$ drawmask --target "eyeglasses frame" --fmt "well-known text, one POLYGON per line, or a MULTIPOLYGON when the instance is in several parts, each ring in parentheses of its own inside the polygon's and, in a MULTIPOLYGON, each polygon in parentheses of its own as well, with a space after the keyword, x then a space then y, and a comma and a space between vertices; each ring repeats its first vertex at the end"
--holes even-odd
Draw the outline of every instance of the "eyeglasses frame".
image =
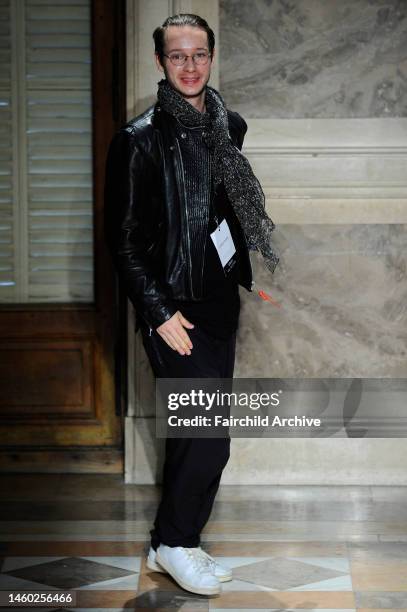
MULTIPOLYGON (((195 58, 194 60, 194 55, 195 55, 200 52, 193 53, 195 54, 189 55, 184 53, 183 54, 185 57, 184 63, 180 64, 174 64, 174 63, 171 59, 171 57, 167 54, 163 53, 163 56, 168 57, 172 64, 179 67, 184 66, 187 61, 188 57, 192 57, 194 64, 196 64, 195 58)), ((206 65, 210 57, 211 59, 213 54, 208 51, 207 61, 203 64, 197 64, 198 65, 206 65)))

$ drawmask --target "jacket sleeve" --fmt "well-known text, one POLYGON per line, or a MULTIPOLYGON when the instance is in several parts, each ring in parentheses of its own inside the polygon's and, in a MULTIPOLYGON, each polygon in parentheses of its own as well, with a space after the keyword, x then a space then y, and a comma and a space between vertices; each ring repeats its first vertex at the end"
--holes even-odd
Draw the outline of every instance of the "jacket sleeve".
POLYGON ((104 195, 104 236, 120 281, 123 283, 126 293, 136 310, 150 327, 156 328, 170 318, 176 311, 165 289, 152 268, 146 252, 147 247, 145 231, 143 231, 143 212, 141 208, 147 204, 142 196, 142 181, 148 160, 137 144, 135 136, 121 128, 115 135, 110 144, 106 161, 104 195))
POLYGON ((245 135, 247 131, 248 127, 246 122, 240 114, 238 114, 239 120, 240 118, 241 128, 239 132, 238 142, 238 146, 239 150, 241 150, 243 145, 245 135))

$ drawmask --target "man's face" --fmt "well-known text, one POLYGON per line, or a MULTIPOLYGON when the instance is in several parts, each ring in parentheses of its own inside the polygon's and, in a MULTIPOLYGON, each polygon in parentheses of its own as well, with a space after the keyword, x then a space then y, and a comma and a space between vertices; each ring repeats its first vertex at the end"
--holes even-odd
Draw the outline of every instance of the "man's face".
MULTIPOLYGON (((198 65, 194 63, 192 57, 188 57, 184 65, 180 66, 174 65, 168 57, 163 56, 163 67, 161 65, 157 54, 155 57, 158 68, 164 72, 166 78, 172 87, 176 90, 186 99, 196 98, 201 94, 206 85, 209 80, 212 62, 210 57, 205 65, 198 65)), ((207 36, 206 31, 194 26, 185 25, 187 26, 169 26, 165 33, 164 53, 168 55, 172 52, 177 51, 190 56, 194 53, 205 50, 209 52, 207 36)))

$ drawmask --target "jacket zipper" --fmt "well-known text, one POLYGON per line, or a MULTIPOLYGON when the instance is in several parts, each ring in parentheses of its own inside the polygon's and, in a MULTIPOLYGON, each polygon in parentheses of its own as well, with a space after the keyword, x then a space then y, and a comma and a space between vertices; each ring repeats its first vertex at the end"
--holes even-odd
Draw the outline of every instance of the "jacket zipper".
POLYGON ((149 329, 149 336, 151 336, 153 331, 153 329, 150 324, 150 323, 146 318, 144 315, 139 315, 145 322, 147 325, 149 329))
POLYGON ((179 168, 176 163, 176 170, 179 183, 182 187, 183 192, 184 204, 183 208, 186 221, 186 235, 188 248, 187 259, 188 270, 191 295, 194 298, 192 279, 192 272, 191 249, 190 242, 189 225, 188 214, 187 199, 185 190, 184 175, 184 170, 180 148, 179 143, 177 138, 175 138, 178 153, 178 157, 182 170, 182 178, 180 175, 179 168))
POLYGON ((205 263, 206 248, 208 236, 209 228, 209 224, 211 212, 213 206, 213 202, 214 196, 212 182, 212 172, 211 165, 209 162, 209 174, 210 194, 210 198, 208 216, 208 223, 206 224, 205 231, 203 246, 202 262, 200 280, 200 293, 202 298, 204 292, 203 287, 203 282, 205 263))

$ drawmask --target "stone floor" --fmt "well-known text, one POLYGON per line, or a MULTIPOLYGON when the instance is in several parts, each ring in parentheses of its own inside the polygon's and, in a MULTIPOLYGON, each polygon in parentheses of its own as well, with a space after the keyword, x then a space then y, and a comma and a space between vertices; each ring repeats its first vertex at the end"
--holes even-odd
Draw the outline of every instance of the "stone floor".
POLYGON ((124 610, 193 610, 232 611, 291 610, 346 611, 407 610, 407 487, 313 486, 221 486, 211 517, 202 535, 202 547, 234 570, 234 580, 222 584, 222 595, 209 597, 194 595, 183 590, 167 575, 152 572, 145 567, 145 556, 149 545, 148 538, 159 496, 159 488, 153 486, 125 485, 119 475, 0 475, 1 504, 0 509, 0 593, 4 598, 7 591, 70 591, 76 596, 75 607, 25 607, 21 610, 79 610, 113 612, 124 610))

